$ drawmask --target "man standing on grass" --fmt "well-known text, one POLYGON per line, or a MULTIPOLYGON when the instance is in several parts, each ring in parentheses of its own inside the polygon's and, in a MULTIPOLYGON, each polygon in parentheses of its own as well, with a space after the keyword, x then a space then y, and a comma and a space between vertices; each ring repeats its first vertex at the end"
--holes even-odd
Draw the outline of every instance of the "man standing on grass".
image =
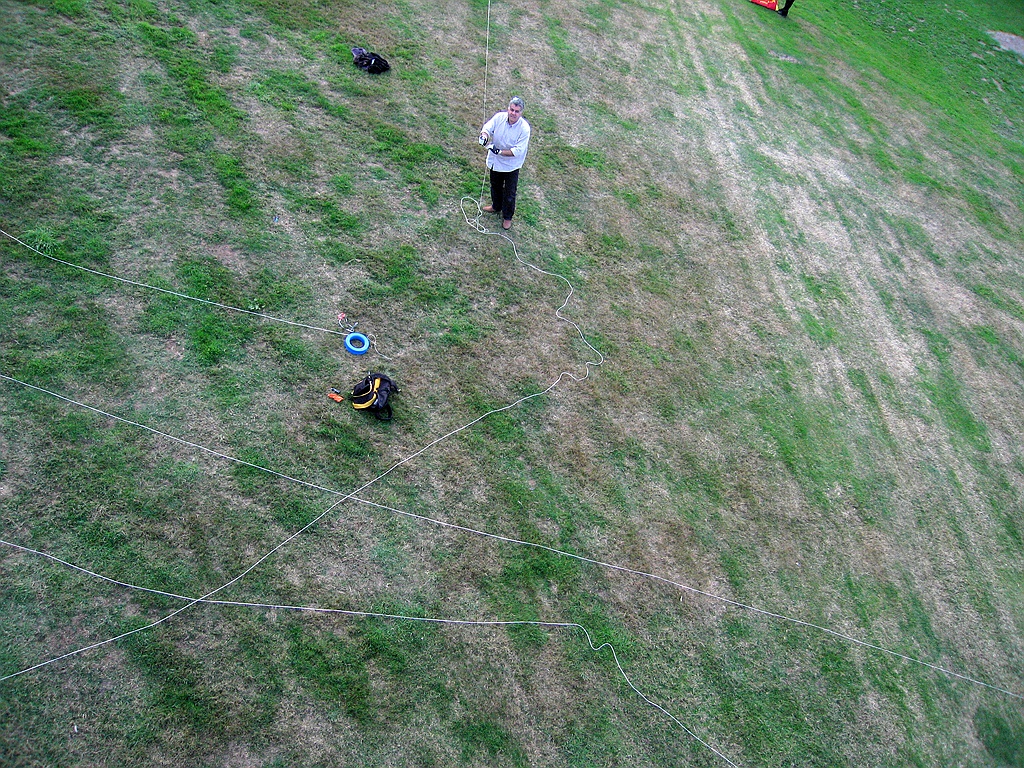
POLYGON ((526 158, 532 128, 522 114, 524 103, 520 97, 513 96, 506 111, 498 112, 481 128, 480 145, 488 145, 487 166, 490 171, 491 204, 483 207, 483 211, 503 214, 502 228, 506 230, 510 229, 515 208, 519 171, 526 158))

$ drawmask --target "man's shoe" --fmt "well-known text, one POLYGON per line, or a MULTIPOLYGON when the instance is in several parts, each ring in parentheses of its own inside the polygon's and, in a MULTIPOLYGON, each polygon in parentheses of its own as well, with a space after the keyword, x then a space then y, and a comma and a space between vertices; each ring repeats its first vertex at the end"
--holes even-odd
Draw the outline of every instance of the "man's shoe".
POLYGON ((780 16, 784 17, 788 17, 788 11, 780 10, 776 11, 780 16))
POLYGON ((494 207, 493 205, 487 205, 482 208, 482 212, 493 213, 498 212, 494 207))
POLYGON ((512 220, 508 219, 504 219, 502 223, 502 225, 503 229, 507 230, 511 228, 512 224, 512 220))

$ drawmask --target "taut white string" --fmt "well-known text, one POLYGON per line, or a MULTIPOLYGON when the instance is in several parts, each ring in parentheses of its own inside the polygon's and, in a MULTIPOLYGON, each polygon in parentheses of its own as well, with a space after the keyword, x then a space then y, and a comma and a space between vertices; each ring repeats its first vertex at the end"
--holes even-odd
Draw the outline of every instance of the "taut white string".
POLYGON ((0 228, 0 235, 3 235, 39 255, 54 262, 98 276, 115 281, 181 298, 233 312, 249 315, 263 319, 288 325, 345 337, 346 333, 330 329, 288 320, 256 311, 249 310, 192 296, 186 294, 121 277, 86 267, 66 261, 45 253, 0 228))

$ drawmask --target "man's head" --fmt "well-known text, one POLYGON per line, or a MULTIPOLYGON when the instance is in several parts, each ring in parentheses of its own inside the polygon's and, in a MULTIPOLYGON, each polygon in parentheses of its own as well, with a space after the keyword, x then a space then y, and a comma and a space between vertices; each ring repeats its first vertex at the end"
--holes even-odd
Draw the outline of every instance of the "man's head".
POLYGON ((511 125, 517 122, 521 115, 524 107, 525 106, 523 101, 519 96, 515 96, 510 99, 507 115, 508 113, 508 121, 511 125))

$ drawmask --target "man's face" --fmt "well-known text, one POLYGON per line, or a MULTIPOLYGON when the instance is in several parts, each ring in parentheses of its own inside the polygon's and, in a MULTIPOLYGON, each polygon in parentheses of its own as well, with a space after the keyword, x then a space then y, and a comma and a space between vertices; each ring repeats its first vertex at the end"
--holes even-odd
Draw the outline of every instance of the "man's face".
POLYGON ((517 105, 513 104, 509 104, 508 111, 508 121, 511 125, 517 122, 521 115, 522 109, 517 105))

